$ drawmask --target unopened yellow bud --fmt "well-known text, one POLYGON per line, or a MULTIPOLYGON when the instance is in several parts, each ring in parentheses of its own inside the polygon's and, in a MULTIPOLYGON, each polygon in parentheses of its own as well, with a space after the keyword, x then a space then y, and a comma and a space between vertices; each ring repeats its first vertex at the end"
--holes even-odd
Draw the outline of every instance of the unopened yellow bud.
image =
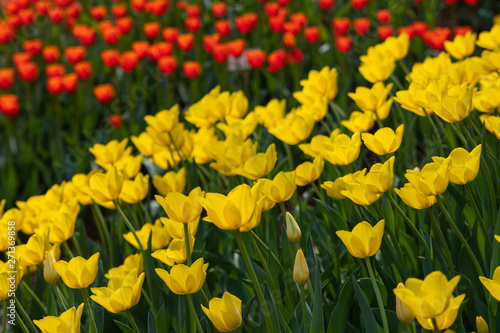
MULTIPOLYGON (((407 308, 401 301, 397 296, 396 298, 396 313, 398 318, 401 322, 405 324, 409 324, 412 323, 415 318, 415 317, 407 308)), ((405 288, 404 284, 400 282, 397 287, 398 288, 405 288)))
POLYGON ((477 316, 476 319, 476 324, 477 332, 480 333, 489 333, 489 328, 486 322, 481 316, 477 316))
POLYGON ((296 254, 294 267, 293 274, 293 278, 296 283, 300 285, 305 285, 309 279, 309 271, 307 263, 304 255, 301 249, 299 249, 296 254))
POLYGON ((287 236, 290 242, 294 243, 300 241, 301 235, 301 230, 299 226, 293 216, 288 212, 286 212, 286 230, 287 236))
POLYGON ((54 262, 56 261, 52 252, 48 251, 46 255, 44 266, 44 279, 50 284, 54 284, 59 280, 60 276, 55 269, 53 265, 54 262))

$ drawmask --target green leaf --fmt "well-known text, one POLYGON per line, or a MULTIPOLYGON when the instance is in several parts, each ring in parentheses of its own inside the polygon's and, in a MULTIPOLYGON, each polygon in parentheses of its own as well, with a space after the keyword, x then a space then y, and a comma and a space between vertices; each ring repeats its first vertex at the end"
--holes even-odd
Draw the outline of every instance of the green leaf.
POLYGON ((314 300, 312 317, 310 327, 310 333, 324 332, 323 304, 322 290, 321 285, 320 273, 317 264, 314 269, 315 271, 312 283, 314 287, 314 291, 315 295, 314 300))
POLYGON ((314 201, 319 204, 319 207, 323 213, 325 213, 328 217, 330 222, 332 223, 336 230, 349 230, 348 226, 346 222, 338 212, 331 207, 327 205, 324 201, 314 198, 314 201))
POLYGON ((365 295, 361 289, 358 283, 354 278, 352 281, 356 298, 360 307, 362 317, 366 333, 381 333, 377 322, 371 309, 367 299, 365 295))
POLYGON ((353 281, 356 281, 356 277, 361 267, 358 267, 344 283, 342 287, 334 309, 330 318, 330 323, 326 333, 342 332, 344 331, 348 316, 351 302, 350 301, 352 296, 353 290, 353 281))
POLYGON ((159 332, 157 330, 156 320, 151 310, 148 312, 148 316, 147 327, 148 333, 155 333, 159 332))
POLYGON ((114 319, 115 324, 120 328, 123 333, 134 333, 133 329, 128 326, 125 324, 119 321, 114 319))

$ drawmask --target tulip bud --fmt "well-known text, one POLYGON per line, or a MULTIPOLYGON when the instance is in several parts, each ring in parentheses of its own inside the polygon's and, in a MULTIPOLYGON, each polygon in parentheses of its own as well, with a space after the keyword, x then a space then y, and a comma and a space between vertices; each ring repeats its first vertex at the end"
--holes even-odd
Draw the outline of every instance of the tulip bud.
POLYGON ((476 324, 477 332, 480 333, 489 333, 489 328, 486 322, 481 316, 477 316, 476 319, 476 324))
POLYGON ((301 230, 299 226, 293 216, 288 212, 286 212, 286 228, 287 236, 290 242, 294 243, 300 241, 301 235, 301 230))
POLYGON ((293 274, 293 278, 296 283, 300 285, 305 285, 307 282, 309 278, 309 271, 307 263, 304 255, 301 249, 299 249, 296 254, 294 267, 293 274))
POLYGON ((50 284, 54 284, 59 280, 60 276, 55 269, 52 263, 56 261, 52 252, 48 251, 45 259, 44 270, 44 277, 46 281, 50 284))
MULTIPOLYGON (((409 324, 412 323, 415 318, 415 317, 407 308, 401 301, 397 296, 396 298, 396 313, 398 318, 401 322, 405 324, 409 324)), ((397 287, 398 288, 405 288, 404 284, 400 282, 397 287)))

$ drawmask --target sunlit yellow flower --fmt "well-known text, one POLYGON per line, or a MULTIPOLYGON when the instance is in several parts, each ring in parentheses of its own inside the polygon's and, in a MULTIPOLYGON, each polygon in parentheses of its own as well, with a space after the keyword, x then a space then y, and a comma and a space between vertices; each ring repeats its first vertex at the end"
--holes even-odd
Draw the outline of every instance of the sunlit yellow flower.
POLYGON ((481 47, 486 49, 493 50, 498 49, 500 46, 500 24, 497 24, 492 27, 490 31, 485 31, 480 33, 477 41, 476 44, 481 47))
POLYGON ((481 115, 480 120, 484 123, 485 127, 489 132, 493 134, 500 140, 500 117, 498 116, 493 116, 481 115))
POLYGON ((116 200, 119 196, 121 192, 123 184, 124 179, 122 174, 118 172, 116 167, 113 166, 106 174, 98 173, 92 175, 89 180, 89 186, 93 196, 99 201, 105 202, 112 201, 116 200))
POLYGON ((80 210, 80 206, 78 204, 76 200, 72 202, 75 204, 61 206, 61 207, 58 211, 54 211, 46 218, 41 221, 37 232, 42 233, 49 233, 49 242, 58 244, 63 242, 71 238, 74 232, 77 216, 80 210))
MULTIPOLYGON (((305 154, 310 156, 314 158, 318 156, 322 155, 323 148, 325 143, 331 140, 330 139, 330 138, 326 136, 322 135, 317 135, 313 137, 312 136, 311 142, 307 144, 301 144, 298 146, 305 154)), ((340 129, 333 130, 330 136, 334 138, 339 135, 341 131, 340 129)))
POLYGON ((357 179, 357 181, 351 180, 350 181, 349 177, 343 179, 346 181, 346 186, 345 190, 342 190, 341 193, 344 196, 348 198, 355 203, 359 205, 370 205, 377 201, 383 194, 379 192, 373 192, 367 188, 364 184, 365 179, 357 179))
POLYGON ((143 272, 144 263, 143 262, 143 257, 141 253, 140 253, 130 255, 124 260, 124 264, 117 267, 110 268, 105 277, 108 279, 116 278, 125 279, 129 272, 135 269, 138 275, 143 272))
POLYGON ((495 269, 495 270, 493 274, 493 278, 489 279, 485 277, 480 276, 479 278, 481 282, 484 286, 490 293, 492 297, 499 301, 500 301, 500 266, 495 269))
POLYGON ((434 271, 426 276, 424 280, 420 280, 415 278, 406 279, 405 288, 397 288, 393 290, 394 293, 417 318, 426 319, 436 318, 446 311, 453 298, 452 294, 460 279, 460 275, 456 276, 449 281, 443 273, 439 271, 434 271))
POLYGON ((373 128, 375 120, 372 113, 368 113, 355 111, 350 114, 349 120, 342 120, 340 123, 352 132, 366 132, 373 128))
POLYGON ((199 200, 207 212, 207 217, 203 219, 214 224, 219 228, 225 230, 233 230, 248 231, 255 227, 260 223, 261 213, 261 203, 258 202, 258 198, 252 192, 250 186, 243 184, 232 189, 227 196, 217 193, 207 193, 205 198, 199 200))
POLYGON ((99 252, 94 254, 87 260, 81 257, 74 257, 68 262, 61 260, 52 264, 61 277, 66 286, 73 289, 79 289, 88 287, 89 285, 93 283, 96 277, 98 268, 98 263, 100 254, 99 252))
POLYGON ((323 120, 326 115, 328 111, 328 100, 325 96, 314 100, 313 104, 304 104, 299 108, 297 110, 298 113, 303 115, 305 119, 306 118, 312 118, 316 122, 323 120))
POLYGON ((131 136, 131 140, 136 147, 143 156, 149 157, 153 155, 158 152, 161 148, 162 147, 158 146, 147 132, 143 132, 136 136, 131 136))
POLYGON ((500 78, 496 82, 487 87, 482 87, 482 89, 474 93, 473 102, 473 107, 480 111, 491 114, 497 109, 500 108, 500 78))
POLYGON ((444 192, 448 186, 450 173, 449 169, 450 163, 450 159, 448 158, 440 164, 436 163, 428 163, 422 168, 420 172, 413 170, 407 170, 405 176, 412 185, 426 196, 438 195, 444 192))
POLYGON ((387 127, 381 128, 373 134, 369 133, 362 133, 361 135, 363 142, 367 148, 378 155, 384 155, 389 154, 394 152, 398 149, 401 144, 403 136, 404 130, 404 126, 403 124, 397 127, 396 132, 395 132, 390 128, 387 127))
POLYGON ((324 166, 324 161, 322 157, 318 155, 313 162, 305 162, 301 164, 296 167, 296 176, 295 181, 297 186, 304 186, 309 184, 317 180, 321 174, 323 170, 324 166))
POLYGON ((77 308, 73 307, 62 313, 61 313, 59 317, 51 316, 47 316, 40 320, 33 320, 33 323, 38 326, 43 333, 58 333, 63 332, 76 333, 80 332, 80 323, 81 317, 83 310, 84 305, 83 303, 77 308))
POLYGON ((358 157, 360 152, 361 142, 361 136, 359 132, 354 133, 351 138, 345 134, 340 134, 340 131, 334 131, 330 137, 330 140, 323 143, 323 149, 321 153, 325 160, 335 165, 347 165, 355 161, 358 157))
POLYGON ((200 258, 193 263, 190 267, 182 264, 175 265, 171 268, 170 273, 162 269, 155 269, 156 272, 173 293, 180 295, 193 294, 200 290, 204 284, 207 273, 208 263, 204 264, 203 258, 200 258))
POLYGON ((217 170, 227 176, 232 176, 235 174, 231 171, 236 168, 243 165, 245 162, 256 154, 257 143, 253 143, 251 139, 248 139, 244 141, 239 137, 231 136, 222 141, 213 142, 210 148, 212 154, 216 161, 211 163, 210 162, 210 167, 217 170))
MULTIPOLYGON (((169 242, 171 238, 167 230, 159 220, 157 220, 154 225, 149 223, 144 224, 142 228, 138 231, 135 232, 138 237, 144 250, 148 250, 148 241, 151 234, 151 250, 154 251, 166 247, 169 242)), ((129 233, 123 235, 124 239, 137 249, 141 249, 140 248, 132 232, 127 232, 129 233)))
MULTIPOLYGON (((410 324, 414 321, 415 317, 401 301, 397 296, 396 299, 396 313, 398 320, 405 324, 410 324)), ((397 288, 405 288, 404 284, 401 281, 397 286, 397 288)))
POLYGON ((259 153, 245 161, 243 165, 236 168, 231 171, 234 173, 240 175, 253 180, 264 177, 270 172, 271 172, 275 165, 277 160, 277 155, 274 143, 270 145, 265 153, 259 153))
MULTIPOLYGON (((172 239, 167 249, 162 249, 154 251, 151 256, 170 266, 174 266, 176 264, 180 264, 184 263, 187 259, 186 243, 184 239, 172 239)), ((192 253, 193 248, 195 240, 194 236, 190 236, 190 253, 192 253)))
POLYGON ((102 167, 107 170, 122 157, 130 155, 133 147, 126 147, 129 139, 124 139, 120 142, 116 140, 109 141, 106 145, 96 144, 88 150, 96 157, 96 163, 102 167))
POLYGON ((346 198, 341 192, 346 190, 346 184, 343 178, 344 177, 339 177, 334 181, 327 181, 322 184, 321 183, 321 187, 327 191, 327 195, 333 198, 338 199, 342 199, 346 198))
POLYGON ((428 196, 424 194, 417 189, 411 184, 407 182, 403 188, 398 189, 394 189, 397 195, 403 200, 405 204, 415 209, 422 209, 427 208, 431 206, 437 202, 435 195, 428 196))
POLYGON ((398 37, 391 36, 386 39, 383 43, 385 49, 387 54, 394 60, 392 61, 398 61, 402 59, 407 55, 410 43, 410 39, 408 35, 404 33, 400 33, 398 37))
POLYGON ((143 157, 142 155, 132 156, 134 155, 129 155, 123 157, 117 161, 114 165, 117 169, 123 175, 125 179, 130 179, 136 176, 140 169, 142 165, 142 161, 143 157))
POLYGON ((210 300, 208 309, 201 304, 202 309, 207 316, 219 332, 231 332, 236 330, 242 323, 241 300, 235 296, 225 291, 222 298, 213 298, 210 300))
MULTIPOLYGON (((451 297, 449 304, 444 312, 439 315, 435 317, 436 322, 438 330, 443 330, 448 328, 453 325, 455 321, 458 314, 458 310, 466 295, 463 294, 456 297, 451 297)), ((427 318, 427 319, 416 316, 419 322, 425 329, 432 330, 434 329, 434 325, 431 318, 427 318)))
POLYGON ((205 193, 198 187, 193 189, 188 196, 186 196, 178 192, 170 192, 164 197, 156 195, 155 198, 165 211, 170 219, 180 223, 185 223, 192 222, 200 216, 202 209, 202 205, 198 202, 198 198, 202 198, 205 193))
POLYGON ((46 253, 50 248, 48 231, 44 231, 44 234, 35 234, 31 236, 28 240, 26 244, 19 245, 15 247, 15 255, 18 261, 20 261, 21 266, 30 266, 37 265, 43 262, 45 258, 46 253))
POLYGON ((308 75, 308 79, 300 81, 300 85, 303 87, 302 90, 294 93, 293 97, 298 100, 302 104, 313 104, 316 99, 323 97, 325 97, 329 100, 333 100, 337 94, 338 90, 337 82, 338 74, 336 68, 325 67, 320 71, 311 70, 308 75))
POLYGON ((314 121, 312 117, 308 117, 294 109, 290 112, 283 118, 275 124, 275 126, 269 129, 269 133, 270 133, 281 141, 282 141, 290 145, 295 145, 303 141, 308 138, 311 133, 314 126, 314 121))
POLYGON ((472 110, 472 100, 474 87, 470 86, 466 83, 461 84, 463 85, 450 87, 447 92, 440 101, 429 103, 430 109, 442 119, 449 123, 459 122, 469 115, 472 110))
POLYGON ((445 50, 453 57, 459 60, 471 55, 474 51, 476 42, 476 33, 468 32, 464 35, 456 35, 453 41, 445 41, 444 46, 445 50))
POLYGON ((390 77, 393 72, 395 68, 395 63, 392 59, 388 58, 381 61, 375 61, 363 62, 358 69, 361 75, 368 81, 372 83, 384 81, 390 77))
POLYGON ((348 93, 348 96, 355 101, 355 102, 363 112, 375 112, 378 118, 382 120, 388 117, 390 108, 392 104, 393 98, 386 99, 393 86, 392 82, 386 86, 381 82, 377 82, 371 88, 363 87, 357 87, 355 93, 348 93))
MULTIPOLYGON (((182 239, 185 237, 184 232, 184 228, 183 224, 180 224, 170 219, 161 217, 163 218, 159 219, 166 229, 171 237, 174 238, 178 239, 182 239)), ((198 227, 199 223, 199 219, 195 219, 195 220, 189 223, 188 222, 188 226, 189 234, 194 237, 196 234, 198 227)))
POLYGON ((177 124, 179 120, 179 105, 177 104, 168 110, 165 110, 158 112, 154 115, 145 115, 144 119, 148 125, 152 127, 155 131, 160 132, 170 132, 174 129, 177 124))
POLYGON ((420 116, 426 116, 426 113, 424 111, 424 107, 427 114, 431 114, 434 112, 427 108, 427 102, 425 98, 425 92, 426 86, 416 82, 411 82, 409 86, 408 90, 401 90, 396 92, 395 100, 402 105, 401 107, 416 114, 420 116))
POLYGON ((305 285, 309 279, 309 271, 308 267, 307 262, 303 253, 302 249, 299 248, 296 254, 295 259, 293 271, 293 281, 300 285, 305 285))
POLYGON ((46 255, 45 261, 44 264, 44 278, 49 284, 53 284, 57 282, 58 281, 60 277, 53 265, 53 263, 57 261, 56 260, 53 255, 49 250, 46 255))
POLYGON ((266 106, 256 106, 255 109, 256 118, 258 122, 268 129, 273 127, 284 117, 286 106, 286 100, 271 99, 266 106))
POLYGON ((275 176, 273 180, 267 179, 259 179, 258 182, 262 182, 262 191, 270 201, 277 203, 289 200, 295 191, 296 187, 295 181, 296 175, 296 171, 289 172, 285 172, 281 171, 275 176))
POLYGON ((489 333, 489 329, 488 325, 484 319, 484 318, 480 316, 476 316, 476 328, 478 333, 489 333))
POLYGON ((142 287, 145 276, 144 272, 139 275, 136 268, 133 268, 124 279, 118 278, 112 278, 108 283, 107 287, 91 288, 91 290, 95 295, 90 296, 91 299, 102 306, 111 313, 118 313, 130 309, 138 303, 140 299, 142 287))
MULTIPOLYGON (((475 179, 478 173, 480 164, 481 150, 481 145, 477 145, 470 153, 465 149, 460 147, 455 149, 451 152, 449 156, 450 162, 450 177, 449 179, 451 183, 463 185, 475 179)), ((440 157, 432 157, 433 161, 439 164, 443 164, 446 158, 440 157)))
POLYGON ((383 164, 379 163, 372 166, 369 171, 364 178, 364 186, 370 191, 374 193, 383 193, 389 190, 393 186, 394 180, 394 173, 393 171, 395 158, 394 156, 390 158, 383 164))
POLYGON ((256 117, 255 112, 250 112, 242 119, 238 118, 226 120, 226 122, 218 122, 216 125, 217 128, 223 132, 226 137, 228 137, 232 135, 240 137, 244 139, 248 138, 255 130, 258 124, 256 117))
POLYGON ((119 196, 120 199, 128 203, 132 204, 137 203, 143 200, 146 196, 148 192, 149 186, 149 175, 144 176, 142 173, 139 173, 134 180, 126 180, 123 182, 123 186, 119 196))
POLYGON ((17 259, 13 264, 12 261, 8 261, 5 263, 0 260, 0 301, 3 301, 12 296, 12 291, 17 290, 18 285, 22 279, 23 273, 22 269, 18 266, 20 265, 17 259))
POLYGON ((357 258, 364 258, 374 256, 379 250, 381 245, 383 233, 384 232, 385 220, 380 220, 373 228, 369 223, 364 221, 359 223, 353 228, 352 232, 341 230, 336 232, 337 236, 341 239, 351 255, 357 258))

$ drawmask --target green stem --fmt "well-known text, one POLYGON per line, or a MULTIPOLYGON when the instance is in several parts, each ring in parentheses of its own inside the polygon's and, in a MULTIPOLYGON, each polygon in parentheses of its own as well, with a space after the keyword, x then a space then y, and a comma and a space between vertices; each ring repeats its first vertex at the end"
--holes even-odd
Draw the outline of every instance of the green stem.
POLYGON ((66 241, 65 240, 62 244, 65 251, 67 255, 71 257, 72 259, 74 256, 66 241))
POLYGON ((433 328, 434 328, 433 331, 435 333, 437 332, 438 333, 441 331, 439 330, 437 322, 435 318, 432 318, 433 328))
POLYGON ((307 308, 304 286, 305 285, 299 285, 300 294, 302 307, 302 311, 304 327, 304 332, 308 332, 309 331, 308 316, 309 314, 307 308))
POLYGON ((424 248, 425 251, 429 258, 433 258, 430 250, 425 241, 420 233, 416 228, 411 221, 402 210, 396 202, 392 197, 391 195, 387 195, 391 203, 398 213, 399 213, 410 228, 421 244, 424 248))
POLYGON ((69 309, 68 304, 65 298, 62 294, 61 290, 59 288, 56 284, 52 285, 54 286, 55 293, 56 293, 58 298, 59 298, 61 304, 62 304, 65 311, 69 309))
POLYGON ((384 331, 385 333, 389 333, 389 328, 386 314, 383 302, 375 277, 369 257, 366 257, 365 259, 367 267, 370 277, 375 294, 381 314, 384 331))
POLYGON ((427 210, 430 216, 432 222, 432 226, 437 234, 440 242, 444 250, 446 259, 448 263, 449 268, 453 277, 454 273, 454 264, 453 264, 451 252, 448 246, 441 229, 433 212, 431 207, 428 207, 427 210))
POLYGON ((46 316, 48 313, 47 309, 43 303, 39 298, 27 284, 23 279, 21 282, 21 286, 26 290, 39 306, 42 310, 43 314, 46 316))
POLYGON ((13 296, 15 300, 15 303, 16 311, 18 311, 24 319, 27 324, 27 325, 32 332, 38 332, 33 322, 19 301, 16 296, 13 296))
POLYGON ((188 302, 192 317, 196 318, 195 319, 196 326, 199 333, 203 333, 203 329, 200 322, 194 306, 192 299, 192 294, 186 294, 188 302))
POLYGON ((286 275, 286 272, 283 267, 280 261, 264 242, 260 239, 258 235, 252 230, 248 233, 251 234, 259 247, 265 252, 270 254, 278 268, 282 273, 284 275, 286 275))
POLYGON ((285 149, 288 159, 289 166, 290 170, 294 170, 293 154, 292 153, 290 145, 286 144, 288 143, 283 143, 283 145, 285 149))
MULTIPOLYGON (((395 252, 397 257, 400 262, 404 264, 405 262, 404 258, 403 257, 403 252, 397 239, 396 236, 390 227, 387 227, 386 229, 392 242, 392 244, 396 250, 395 252)), ((380 220, 384 219, 383 213, 382 212, 378 206, 377 203, 372 204, 372 205, 379 216, 380 220)))
POLYGON ((248 270, 258 298, 260 303, 263 315, 265 320, 266 326, 268 332, 273 332, 273 326, 271 320, 270 313, 268 308, 258 280, 250 259, 246 248, 239 230, 235 230, 236 239, 241 252, 248 270))
POLYGON ((442 141, 436 126, 430 115, 427 112, 425 108, 422 108, 433 130, 435 136, 438 141, 438 147, 440 156, 444 156, 444 151, 442 141))
POLYGON ((108 253, 111 263, 114 259, 114 248, 111 242, 111 238, 103 216, 102 213, 99 208, 95 202, 93 202, 91 206, 91 209, 94 215, 95 222, 98 227, 98 231, 100 229, 104 236, 104 240, 102 236, 101 237, 101 242, 103 243, 103 247, 106 253, 108 253))
POLYGON ((437 201, 447 220, 459 239, 469 255, 477 272, 479 276, 484 276, 484 275, 478 261, 473 252, 470 246, 465 239, 458 228, 443 204, 441 198, 438 196, 436 196, 437 201))
POLYGON ((473 195, 472 194, 470 187, 468 183, 467 183, 463 186, 465 186, 466 193, 475 212, 476 216, 479 221, 481 228, 485 238, 485 242, 488 248, 489 252, 489 253, 493 253, 493 248, 491 242, 489 238, 488 231, 485 224, 473 195))
POLYGON ((90 319, 89 331, 90 333, 94 332, 97 333, 98 331, 93 312, 92 311, 89 300, 90 300, 89 295, 87 288, 82 288, 80 289, 85 306, 88 315, 90 319))
POLYGON ((132 224, 125 214, 117 200, 114 201, 115 206, 124 219, 125 223, 134 236, 135 239, 138 244, 139 247, 141 252, 144 256, 145 259, 146 257, 145 252, 142 244, 135 230, 132 225, 132 224))
POLYGON ((191 257, 190 244, 190 235, 188 225, 187 223, 183 223, 184 227, 185 244, 186 246, 187 262, 188 266, 191 266, 192 261, 191 257))
POLYGON ((129 309, 128 308, 125 312, 130 323, 131 324, 133 329, 135 333, 140 333, 140 332, 134 319, 132 315, 131 314, 129 309))
MULTIPOLYGON (((23 332, 24 333, 30 333, 28 329, 25 324, 24 324, 22 320, 18 321, 20 327, 23 332)), ((17 310, 16 309, 16 318, 19 314, 17 310)), ((34 331, 37 332, 39 331, 34 331)))

